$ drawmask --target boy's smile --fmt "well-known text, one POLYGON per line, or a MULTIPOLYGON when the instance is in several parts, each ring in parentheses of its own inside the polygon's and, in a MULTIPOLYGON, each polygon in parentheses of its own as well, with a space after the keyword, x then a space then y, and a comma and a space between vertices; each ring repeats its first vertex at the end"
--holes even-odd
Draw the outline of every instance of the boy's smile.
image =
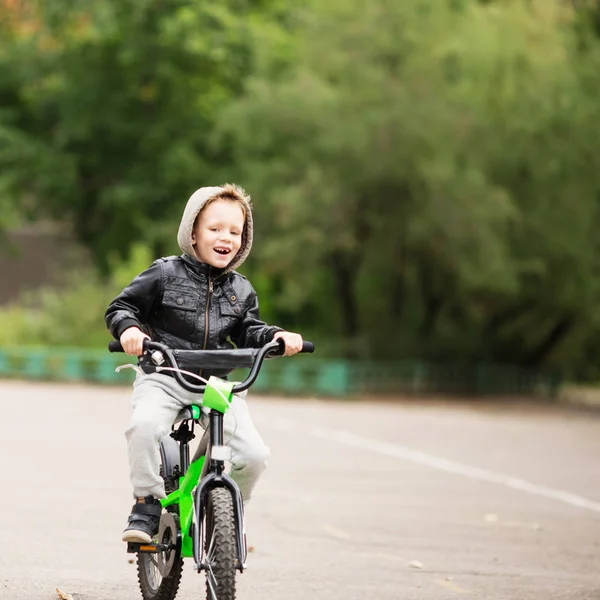
POLYGON ((225 268, 233 259, 241 247, 243 230, 245 223, 245 216, 241 206, 237 203, 226 199, 220 199, 212 202, 201 211, 192 232, 192 241, 197 259, 216 268, 225 268))

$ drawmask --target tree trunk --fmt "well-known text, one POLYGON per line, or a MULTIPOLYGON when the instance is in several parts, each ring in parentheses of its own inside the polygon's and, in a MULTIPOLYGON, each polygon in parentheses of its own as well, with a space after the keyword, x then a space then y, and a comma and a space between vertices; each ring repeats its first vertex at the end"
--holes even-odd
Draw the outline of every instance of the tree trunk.
POLYGON ((532 351, 527 362, 531 366, 538 367, 544 364, 549 356, 557 346, 561 343, 574 327, 576 320, 574 315, 568 315, 559 320, 555 324, 551 329, 546 337, 540 343, 537 348, 532 351))
POLYGON ((423 264, 419 270, 419 285, 425 313, 424 317, 419 327, 419 333, 423 338, 428 339, 433 334, 437 320, 447 300, 442 293, 436 292, 433 280, 434 275, 428 264, 423 264))
POLYGON ((514 321, 521 317, 525 314, 537 308, 536 303, 528 300, 511 306, 494 314, 489 317, 485 326, 485 334, 488 338, 496 336, 500 329, 512 321, 514 321))
POLYGON ((349 257, 338 252, 331 255, 331 262, 333 269, 333 275, 336 288, 341 309, 342 321, 342 327, 345 335, 349 338, 355 337, 358 332, 358 314, 355 290, 358 270, 356 265, 349 258, 349 257))

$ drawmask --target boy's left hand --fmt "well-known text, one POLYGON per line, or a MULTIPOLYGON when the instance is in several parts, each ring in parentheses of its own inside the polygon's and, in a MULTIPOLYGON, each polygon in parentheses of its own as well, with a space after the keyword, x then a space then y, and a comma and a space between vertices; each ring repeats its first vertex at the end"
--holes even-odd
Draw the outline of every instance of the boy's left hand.
POLYGON ((290 356, 299 352, 302 350, 303 343, 303 339, 300 334, 284 331, 279 331, 274 335, 273 340, 279 339, 279 338, 283 339, 285 346, 285 351, 283 356, 290 356))

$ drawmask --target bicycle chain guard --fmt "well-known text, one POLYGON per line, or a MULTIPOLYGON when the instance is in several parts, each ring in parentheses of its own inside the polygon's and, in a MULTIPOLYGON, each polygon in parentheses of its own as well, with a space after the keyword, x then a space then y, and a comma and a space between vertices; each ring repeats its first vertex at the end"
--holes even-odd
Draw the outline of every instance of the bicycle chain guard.
POLYGON ((161 551, 156 554, 157 566, 159 571, 163 578, 168 577, 172 570, 174 565, 181 555, 181 534, 177 523, 172 513, 168 512, 163 512, 161 516, 158 535, 158 544, 170 544, 173 548, 169 551, 161 551))

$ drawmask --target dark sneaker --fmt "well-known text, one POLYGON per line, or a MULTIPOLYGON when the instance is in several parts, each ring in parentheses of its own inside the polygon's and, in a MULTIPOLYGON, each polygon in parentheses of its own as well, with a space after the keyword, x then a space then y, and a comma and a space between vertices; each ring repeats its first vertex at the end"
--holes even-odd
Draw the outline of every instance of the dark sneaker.
POLYGON ((139 500, 133 505, 131 514, 128 519, 128 525, 122 535, 122 540, 126 542, 137 543, 147 543, 151 542, 153 537, 157 535, 159 527, 160 517, 162 510, 162 506, 159 501, 151 496, 147 496, 141 501, 139 500))

